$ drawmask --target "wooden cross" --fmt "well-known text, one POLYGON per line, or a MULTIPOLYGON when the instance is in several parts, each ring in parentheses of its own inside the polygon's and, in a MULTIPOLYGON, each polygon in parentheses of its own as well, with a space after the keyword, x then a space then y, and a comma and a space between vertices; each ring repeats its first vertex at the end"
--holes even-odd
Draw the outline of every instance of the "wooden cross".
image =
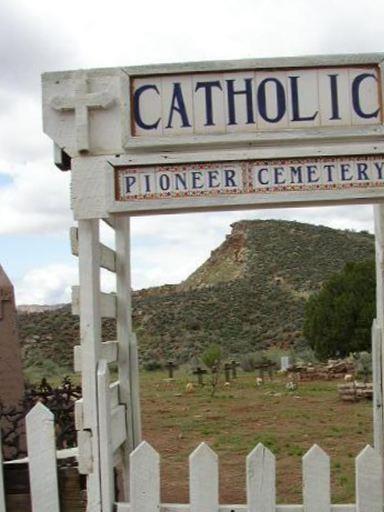
POLYGON ((225 363, 224 367, 225 377, 225 382, 230 382, 230 371, 232 367, 231 363, 225 363))
POLYGON ((169 379, 173 379, 173 372, 176 367, 175 363, 171 360, 167 362, 166 368, 168 369, 169 375, 169 379))
POLYGON ((197 375, 199 385, 203 385, 203 375, 207 373, 207 370, 200 368, 202 367, 197 367, 193 372, 194 375, 197 375))
POLYGON ((86 153, 90 150, 89 137, 89 111, 93 109, 107 109, 114 103, 115 99, 108 91, 100 92, 88 92, 89 86, 86 76, 76 79, 74 95, 70 96, 56 96, 51 101, 51 105, 55 110, 64 111, 75 111, 76 140, 79 153, 86 153))
POLYGON ((237 378, 237 367, 241 364, 235 360, 231 360, 231 363, 230 363, 232 371, 232 378, 235 379, 237 378))

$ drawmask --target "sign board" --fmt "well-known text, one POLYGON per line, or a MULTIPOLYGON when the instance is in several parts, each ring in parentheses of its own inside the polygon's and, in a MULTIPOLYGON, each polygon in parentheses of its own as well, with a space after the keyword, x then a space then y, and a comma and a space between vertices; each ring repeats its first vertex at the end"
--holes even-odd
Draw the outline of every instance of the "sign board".
POLYGON ((369 202, 380 201, 384 198, 382 171, 384 148, 382 54, 369 55, 293 58, 168 65, 51 73, 43 75, 43 108, 44 130, 72 160, 72 204, 77 218, 105 217, 113 213, 126 212, 131 214, 272 206, 324 203, 369 202))
POLYGON ((332 68, 263 70, 247 70, 229 73, 194 73, 186 75, 171 75, 133 78, 131 98, 133 135, 139 137, 221 134, 268 131, 276 131, 284 129, 294 129, 328 127, 346 127, 382 124, 379 72, 377 66, 359 67, 336 66, 332 68))

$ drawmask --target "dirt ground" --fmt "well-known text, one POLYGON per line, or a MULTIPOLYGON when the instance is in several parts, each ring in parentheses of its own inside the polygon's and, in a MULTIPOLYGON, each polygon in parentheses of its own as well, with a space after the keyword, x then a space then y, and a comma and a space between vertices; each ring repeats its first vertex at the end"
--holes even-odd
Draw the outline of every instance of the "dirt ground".
POLYGON ((143 436, 161 455, 162 502, 188 503, 188 455, 204 440, 219 456, 220 482, 220 502, 224 504, 245 503, 245 457, 260 441, 276 455, 278 503, 301 503, 301 458, 314 443, 320 445, 331 457, 332 483, 332 503, 354 503, 354 472, 355 456, 368 444, 372 444, 372 402, 345 403, 340 400, 337 393, 337 381, 301 383, 296 391, 290 392, 285 389, 286 380, 281 378, 257 387, 255 374, 241 374, 228 388, 221 383, 216 396, 211 399, 209 386, 196 387, 192 393, 187 393, 185 384, 196 379, 177 371, 174 382, 167 382, 165 373, 146 373, 141 374, 141 399, 143 422, 143 436))

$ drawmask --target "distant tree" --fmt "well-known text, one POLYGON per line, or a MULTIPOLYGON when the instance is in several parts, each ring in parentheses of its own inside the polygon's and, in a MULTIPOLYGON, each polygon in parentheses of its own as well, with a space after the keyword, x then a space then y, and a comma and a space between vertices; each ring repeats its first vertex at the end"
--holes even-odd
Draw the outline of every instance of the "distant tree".
POLYGON ((375 313, 375 289, 376 285, 375 272, 375 263, 371 261, 347 263, 342 272, 334 275, 324 283, 320 291, 310 297, 306 305, 304 323, 304 335, 317 356, 321 359, 337 356, 345 356, 352 352, 371 351, 371 326, 375 313))

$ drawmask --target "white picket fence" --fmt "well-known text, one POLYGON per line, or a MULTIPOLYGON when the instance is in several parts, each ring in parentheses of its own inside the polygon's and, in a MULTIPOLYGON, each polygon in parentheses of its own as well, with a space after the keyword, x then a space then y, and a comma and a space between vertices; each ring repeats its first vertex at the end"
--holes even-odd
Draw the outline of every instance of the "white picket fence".
POLYGON ((219 485, 218 456, 204 442, 189 456, 190 504, 160 504, 160 456, 147 442, 142 442, 131 455, 130 490, 130 503, 117 503, 117 512, 284 512, 383 512, 383 488, 381 458, 378 452, 368 445, 356 458, 356 504, 340 505, 331 505, 330 476, 330 457, 316 444, 303 456, 303 505, 276 505, 275 464, 275 457, 264 445, 258 444, 246 459, 246 475, 247 505, 219 505, 219 485))
MULTIPOLYGON (((276 505, 275 464, 275 456, 264 446, 259 443, 246 459, 246 473, 247 505, 219 505, 219 486, 218 455, 206 444, 202 442, 189 458, 190 504, 160 504, 160 456, 147 442, 143 442, 130 454, 130 503, 115 503, 113 508, 118 512, 295 512, 383 512, 383 479, 382 462, 379 452, 368 446, 356 457, 356 503, 347 505, 331 505, 330 476, 330 457, 316 444, 303 456, 303 505, 276 505)), ((60 512, 57 470, 57 454, 55 446, 54 415, 43 405, 38 403, 26 417, 29 467, 32 506, 33 512, 60 512)), ((5 495, 3 480, 3 464, 0 464, 0 512, 6 512, 5 495)))

